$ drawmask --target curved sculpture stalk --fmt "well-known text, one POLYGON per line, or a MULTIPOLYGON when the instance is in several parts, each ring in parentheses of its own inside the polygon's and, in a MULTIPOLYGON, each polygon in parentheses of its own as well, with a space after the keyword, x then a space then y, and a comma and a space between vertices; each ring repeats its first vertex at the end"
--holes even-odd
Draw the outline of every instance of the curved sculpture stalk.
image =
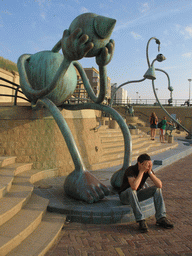
POLYGON ((123 164, 121 169, 114 173, 112 177, 111 178, 111 185, 116 188, 120 187, 122 183, 123 175, 128 166, 130 166, 132 158, 132 141, 130 132, 127 125, 119 113, 112 108, 111 107, 100 104, 90 103, 84 103, 86 104, 72 105, 64 104, 60 107, 62 107, 69 110, 73 110, 90 109, 94 109, 103 111, 108 114, 110 115, 116 120, 120 127, 124 138, 124 159, 123 164))

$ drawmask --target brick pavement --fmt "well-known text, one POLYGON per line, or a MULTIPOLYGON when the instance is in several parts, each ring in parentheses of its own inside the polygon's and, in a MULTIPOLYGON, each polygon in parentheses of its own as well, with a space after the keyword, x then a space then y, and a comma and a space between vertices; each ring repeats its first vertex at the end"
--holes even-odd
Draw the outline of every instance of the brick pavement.
POLYGON ((73 223, 66 224, 60 235, 58 242, 50 249, 46 256, 63 256, 67 255, 82 256, 112 256, 143 255, 147 256, 152 255, 192 255, 192 180, 192 176, 191 172, 192 168, 192 155, 189 156, 157 172, 156 175, 163 181, 163 193, 167 210, 167 217, 172 220, 175 225, 175 228, 171 230, 165 230, 159 227, 155 226, 155 217, 150 217, 147 221, 150 231, 145 234, 138 233, 138 227, 136 223, 132 223, 120 225, 97 225, 73 223))

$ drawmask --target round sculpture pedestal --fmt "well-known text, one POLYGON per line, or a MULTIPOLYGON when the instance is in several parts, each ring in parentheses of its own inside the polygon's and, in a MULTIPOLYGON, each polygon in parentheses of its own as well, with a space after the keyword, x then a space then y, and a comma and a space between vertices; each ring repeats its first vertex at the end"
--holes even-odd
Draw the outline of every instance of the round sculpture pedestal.
MULTIPOLYGON (((64 214, 67 216, 67 220, 72 222, 96 224, 110 224, 119 223, 117 224, 125 223, 134 222, 135 220, 132 209, 129 205, 123 205, 120 201, 118 193, 109 185, 107 186, 111 189, 111 193, 103 199, 93 204, 89 204, 83 201, 76 200, 68 196, 64 193, 63 184, 66 177, 54 177, 52 178, 48 178, 39 182, 35 183, 35 187, 34 192, 41 196, 49 199, 49 204, 47 208, 48 211, 53 212, 64 214), (45 189, 45 182, 46 186, 47 189, 45 189)), ((152 198, 141 202, 141 207, 143 212, 147 218, 155 214, 154 204, 152 198)), ((109 183, 109 180, 106 181, 109 183)))

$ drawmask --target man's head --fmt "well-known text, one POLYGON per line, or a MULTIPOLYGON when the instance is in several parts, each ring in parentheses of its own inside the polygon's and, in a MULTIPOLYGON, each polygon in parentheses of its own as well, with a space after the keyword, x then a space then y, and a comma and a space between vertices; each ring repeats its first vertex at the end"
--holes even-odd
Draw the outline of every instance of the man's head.
POLYGON ((151 159, 149 155, 147 154, 142 154, 137 158, 137 162, 142 163, 145 161, 151 161, 151 159))
POLYGON ((151 170, 152 166, 152 164, 150 156, 147 154, 141 154, 138 158, 137 160, 138 164, 138 166, 139 170, 143 170, 145 172, 149 172, 147 171, 151 170))

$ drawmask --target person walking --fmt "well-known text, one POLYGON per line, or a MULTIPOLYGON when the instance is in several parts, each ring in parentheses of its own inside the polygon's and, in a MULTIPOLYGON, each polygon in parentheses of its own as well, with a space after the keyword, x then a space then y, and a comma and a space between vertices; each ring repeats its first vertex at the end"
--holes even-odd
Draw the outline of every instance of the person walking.
POLYGON ((166 126, 167 124, 172 125, 171 123, 166 120, 166 116, 164 116, 162 121, 159 123, 161 123, 160 132, 160 141, 161 143, 165 143, 165 134, 166 126))
POLYGON ((156 112, 152 112, 152 113, 149 119, 151 131, 151 140, 154 140, 156 135, 156 131, 157 127, 158 119, 155 113, 156 112))
POLYGON ((162 193, 162 183, 160 179, 155 175, 152 169, 152 162, 150 156, 147 154, 143 154, 138 157, 136 164, 127 168, 124 175, 122 184, 119 191, 119 195, 120 201, 124 204, 130 204, 133 210, 134 215, 136 220, 139 224, 139 230, 143 233, 148 231, 148 227, 145 218, 144 214, 141 209, 140 202, 152 197, 154 202, 155 209, 156 225, 160 226, 167 229, 173 228, 174 226, 166 217, 166 212, 165 205, 162 193), (143 188, 144 185, 147 178, 150 178, 154 184, 154 186, 143 188))

